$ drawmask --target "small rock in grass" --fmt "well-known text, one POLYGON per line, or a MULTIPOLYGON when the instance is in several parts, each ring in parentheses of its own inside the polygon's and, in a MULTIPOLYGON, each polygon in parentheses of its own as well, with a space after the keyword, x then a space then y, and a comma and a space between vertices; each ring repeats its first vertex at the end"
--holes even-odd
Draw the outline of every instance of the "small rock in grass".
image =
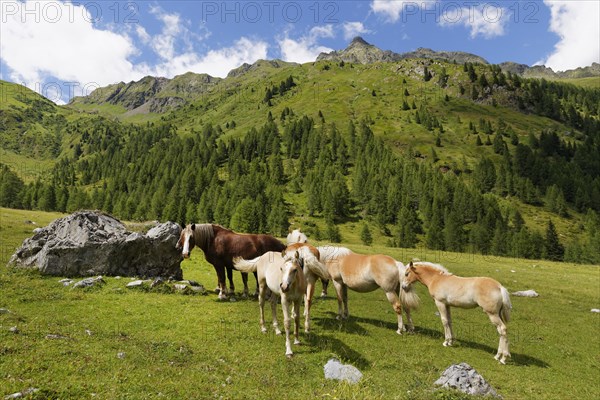
POLYGON ((23 398, 31 394, 33 394, 39 391, 39 389, 37 388, 28 388, 21 392, 14 393, 6 396, 4 398, 5 400, 14 399, 18 399, 23 398))
POLYGON ((590 310, 592 311, 590 312, 595 313, 600 313, 600 309, 594 309, 596 308, 590 310))
POLYGON ((11 313, 11 311, 5 308, 0 308, 0 315, 3 314, 7 314, 11 313))
POLYGON ((18 334, 20 332, 18 328, 16 327, 18 326, 14 326, 10 328, 9 327, 9 332, 16 334, 18 334))
POLYGON ((531 290, 519 291, 511 293, 515 296, 520 297, 537 297, 540 295, 534 290, 533 290, 529 289, 531 290))
POLYGON ((179 291, 183 291, 186 290, 187 286, 188 285, 182 284, 174 284, 173 286, 175 290, 179 291))
POLYGON ((123 352, 119 352, 118 354, 117 352, 117 357, 120 359, 124 359, 126 354, 123 352))
POLYGON ((70 286, 73 282, 73 280, 71 279, 66 278, 59 281, 59 283, 60 283, 64 286, 70 286))
POLYGON ((490 396, 498 398, 502 398, 496 392, 478 372, 467 363, 461 363, 452 365, 446 369, 439 379, 434 382, 434 385, 449 389, 455 389, 470 395, 483 396, 490 396))
POLYGON ((130 282, 125 286, 129 288, 135 287, 139 287, 143 285, 144 284, 144 280, 135 280, 130 282))
POLYGON ((324 373, 326 379, 331 379, 345 381, 354 384, 360 381, 362 377, 362 373, 355 367, 351 365, 347 364, 342 364, 337 360, 332 358, 328 361, 324 367, 324 373))
POLYGON ((46 339, 57 340, 70 339, 66 336, 65 336, 57 334, 47 334, 45 337, 46 339))
POLYGON ((106 283, 101 275, 96 277, 90 278, 86 278, 78 282, 73 285, 73 288, 80 288, 91 287, 99 284, 103 284, 106 283))

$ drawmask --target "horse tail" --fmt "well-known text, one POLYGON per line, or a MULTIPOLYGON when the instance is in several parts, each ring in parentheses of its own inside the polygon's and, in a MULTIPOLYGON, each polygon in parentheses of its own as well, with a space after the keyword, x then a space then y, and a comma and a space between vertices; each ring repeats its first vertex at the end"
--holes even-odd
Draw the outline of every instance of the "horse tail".
POLYGON ((306 256, 304 256, 304 262, 308 269, 320 278, 327 280, 331 279, 331 277, 326 266, 318 260, 318 258, 308 251, 306 251, 306 256))
POLYGON ((510 314, 512 307, 511 301, 510 299, 508 290, 502 286, 501 285, 502 304, 500 311, 500 317, 504 323, 507 323, 510 319, 510 314))
POLYGON ((256 272, 257 270, 259 259, 261 257, 254 258, 256 259, 246 260, 241 257, 235 257, 233 260, 234 268, 239 271, 247 273, 252 272, 256 272))
POLYGON ((402 306, 407 309, 415 309, 419 306, 420 300, 418 295, 415 290, 412 284, 408 290, 402 289, 402 284, 404 281, 405 276, 404 275, 406 271, 406 267, 403 263, 396 261, 396 264, 398 268, 399 278, 399 296, 402 306))

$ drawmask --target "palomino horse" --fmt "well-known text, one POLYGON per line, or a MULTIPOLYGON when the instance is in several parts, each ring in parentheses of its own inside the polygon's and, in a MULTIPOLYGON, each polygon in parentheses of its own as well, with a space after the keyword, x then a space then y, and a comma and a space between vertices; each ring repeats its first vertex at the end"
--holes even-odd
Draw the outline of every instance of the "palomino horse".
MULTIPOLYGON (((299 229, 295 229, 287 235, 287 244, 289 245, 297 243, 303 244, 304 243, 308 243, 308 239, 306 235, 299 229)), ((323 298, 327 296, 327 291, 329 280, 327 279, 321 279, 322 285, 322 291, 320 296, 323 298)))
POLYGON ((454 340, 450 310, 450 306, 462 308, 473 308, 479 306, 486 312, 491 321, 495 325, 500 336, 498 351, 495 357, 500 363, 505 364, 506 358, 510 356, 506 325, 510 317, 511 303, 508 291, 496 280, 486 277, 472 277, 468 278, 455 276, 450 273, 442 266, 435 264, 423 262, 410 262, 406 270, 403 290, 410 290, 413 282, 418 281, 427 287, 439 311, 444 328, 445 340, 443 346, 451 346, 454 340))
POLYGON ((292 305, 292 316, 295 322, 294 335, 294 344, 300 344, 299 336, 300 316, 300 306, 306 291, 306 283, 303 259, 297 250, 292 256, 284 253, 268 252, 259 257, 252 260, 237 258, 234 261, 235 268, 241 271, 258 273, 259 291, 260 323, 262 333, 267 333, 264 316, 264 303, 268 288, 272 293, 270 298, 274 327, 277 335, 282 334, 278 324, 276 311, 277 297, 280 295, 284 318, 284 325, 286 337, 286 355, 289 359, 293 354, 290 339, 290 322, 289 306, 292 305))
MULTIPOLYGON (((285 245, 272 236, 259 234, 239 234, 218 225, 208 224, 189 224, 181 231, 180 238, 177 244, 177 248, 182 250, 182 256, 188 259, 192 250, 196 245, 203 250, 206 260, 214 266, 218 279, 219 299, 226 299, 227 293, 225 278, 226 269, 231 292, 235 289, 232 278, 233 262, 233 257, 252 258, 258 257, 268 251, 276 251, 280 252, 285 249, 285 245)), ((248 295, 247 273, 243 273, 242 278, 244 286, 244 296, 248 295)))
POLYGON ((403 306, 406 312, 409 332, 414 329, 410 313, 411 309, 416 308, 419 302, 417 294, 412 290, 399 290, 403 282, 405 269, 404 265, 390 257, 382 254, 368 255, 356 254, 346 248, 340 247, 327 246, 319 248, 321 259, 325 264, 333 281, 338 300, 338 319, 346 319, 349 315, 348 309, 347 292, 348 288, 358 292, 370 292, 380 288, 384 291, 398 318, 398 326, 397 333, 401 334, 406 330, 403 323, 402 314, 403 306))
POLYGON ((320 253, 318 249, 306 243, 294 243, 289 245, 284 252, 288 257, 297 252, 303 261, 304 267, 304 272, 307 284, 304 313, 305 317, 305 332, 309 334, 310 328, 310 311, 316 282, 319 278, 323 281, 328 281, 330 277, 326 267, 320 262, 320 253))

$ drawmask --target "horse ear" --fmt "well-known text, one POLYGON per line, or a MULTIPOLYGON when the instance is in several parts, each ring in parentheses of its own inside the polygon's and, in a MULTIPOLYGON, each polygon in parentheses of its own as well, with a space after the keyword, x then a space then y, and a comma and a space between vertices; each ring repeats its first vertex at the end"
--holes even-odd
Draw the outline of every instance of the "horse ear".
POLYGON ((196 230, 195 229, 195 223, 192 223, 191 226, 192 231, 196 230))
POLYGON ((409 265, 409 269, 410 268, 414 270, 415 268, 412 261, 410 261, 409 265))
POLYGON ((286 256, 286 249, 284 249, 283 251, 282 249, 281 256, 284 257, 286 256))

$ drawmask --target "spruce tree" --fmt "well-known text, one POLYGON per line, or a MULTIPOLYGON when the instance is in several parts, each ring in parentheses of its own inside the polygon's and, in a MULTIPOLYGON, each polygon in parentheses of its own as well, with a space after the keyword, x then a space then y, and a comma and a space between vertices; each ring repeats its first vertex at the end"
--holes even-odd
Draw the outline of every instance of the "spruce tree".
POLYGON ((549 220, 547 225, 544 246, 544 254, 547 259, 554 261, 562 261, 564 256, 564 248, 560 241, 553 222, 549 220))
POLYGON ((373 240, 370 230, 366 221, 363 225, 360 235, 361 240, 364 245, 369 246, 372 244, 373 240))

